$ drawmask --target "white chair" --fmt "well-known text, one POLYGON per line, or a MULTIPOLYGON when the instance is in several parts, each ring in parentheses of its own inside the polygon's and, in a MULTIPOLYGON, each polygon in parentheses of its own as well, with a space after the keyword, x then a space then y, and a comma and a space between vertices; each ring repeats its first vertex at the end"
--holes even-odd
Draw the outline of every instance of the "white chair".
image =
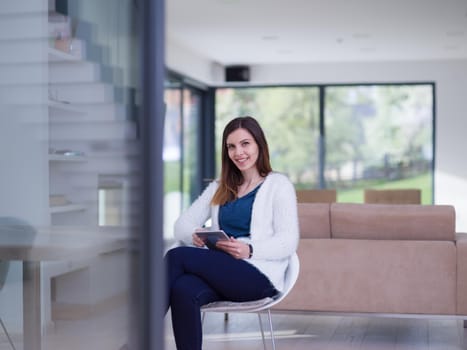
POLYGON ((205 313, 209 312, 232 313, 257 313, 258 315, 264 349, 266 350, 266 344, 263 329, 261 314, 262 311, 267 311, 269 323, 271 340, 273 349, 275 350, 275 341, 270 309, 284 299, 293 287, 298 277, 300 264, 299 261, 298 256, 295 252, 290 258, 288 267, 286 271, 284 290, 281 294, 274 298, 269 297, 254 301, 242 302, 220 301, 207 304, 201 307, 202 315, 202 320, 204 323, 205 313))

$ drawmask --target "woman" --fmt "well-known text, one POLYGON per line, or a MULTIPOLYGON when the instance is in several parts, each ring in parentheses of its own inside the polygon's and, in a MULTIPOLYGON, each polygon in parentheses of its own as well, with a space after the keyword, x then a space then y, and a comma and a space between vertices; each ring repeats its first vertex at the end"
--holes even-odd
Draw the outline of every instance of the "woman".
POLYGON ((175 237, 194 246, 185 246, 172 249, 166 255, 168 291, 168 304, 171 308, 173 329, 178 350, 201 349, 202 337, 200 306, 219 300, 227 300, 241 302, 276 296, 283 288, 288 259, 296 250, 298 243, 298 222, 295 189, 286 176, 272 171, 270 163, 268 147, 263 131, 255 119, 247 116, 234 119, 228 123, 223 132, 222 147, 222 166, 220 179, 211 183, 189 209, 181 215, 175 224, 175 237), (217 241, 214 249, 202 249, 204 244, 197 234, 209 218, 212 222, 212 230, 222 229, 230 236, 229 240, 217 241))

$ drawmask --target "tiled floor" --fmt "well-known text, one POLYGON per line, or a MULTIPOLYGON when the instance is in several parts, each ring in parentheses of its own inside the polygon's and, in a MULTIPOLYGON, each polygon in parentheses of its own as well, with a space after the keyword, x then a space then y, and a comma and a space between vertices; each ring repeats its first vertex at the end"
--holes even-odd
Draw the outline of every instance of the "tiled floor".
MULTIPOLYGON (((276 337, 276 349, 299 350, 342 350, 347 349, 384 350, 388 349, 407 350, 419 350, 423 349, 438 350, 454 350, 467 349, 467 329, 464 330, 462 321, 449 319, 424 319, 369 317, 308 315, 300 314, 273 314, 273 320, 276 337)), ((222 314, 208 314, 205 319, 203 350, 231 350, 235 349, 250 350, 262 350, 263 346, 257 316, 246 314, 230 314, 228 322, 224 322, 222 314)), ((166 350, 175 350, 170 320, 168 316, 166 331, 166 350)), ((266 318, 264 316, 264 326, 267 327, 266 318)), ((272 348, 268 338, 268 349, 272 348)))
MULTIPOLYGON (((42 338, 42 350, 119 350, 126 342, 128 338, 128 312, 124 305, 114 309, 99 313, 91 317, 74 320, 64 320, 56 321, 42 338)), ((0 328, 0 350, 13 350, 2 330, 0 328)), ((23 350, 23 340, 21 334, 11 334, 16 350, 23 350)))
MULTIPOLYGON (((309 314, 273 314, 273 321, 276 337, 276 350, 339 350, 350 349, 383 350, 389 349, 400 350, 467 350, 467 329, 463 329, 463 321, 448 319, 423 319, 317 315, 309 314)), ((57 321, 54 326, 43 339, 43 350, 120 350, 127 340, 129 327, 128 312, 124 306, 87 319, 68 321, 57 321)), ((225 323, 223 314, 209 313, 205 318, 203 350, 263 350, 257 315, 253 314, 229 314, 229 320, 225 323)), ((170 314, 166 318, 166 350, 176 350, 171 328, 170 314)), ((4 334, 0 332, 0 350, 11 350, 4 334)), ((22 350, 22 336, 14 336, 16 350, 22 350)), ((270 340, 266 338, 268 349, 272 348, 270 340)), ((263 317, 264 328, 267 328, 267 318, 263 317)))

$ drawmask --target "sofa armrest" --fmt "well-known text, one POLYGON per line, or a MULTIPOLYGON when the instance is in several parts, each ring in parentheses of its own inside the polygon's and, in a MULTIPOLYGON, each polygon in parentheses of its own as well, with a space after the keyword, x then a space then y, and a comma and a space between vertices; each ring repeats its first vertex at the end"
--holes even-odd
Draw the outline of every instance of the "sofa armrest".
POLYGON ((457 315, 467 315, 467 233, 456 233, 457 259, 457 315))

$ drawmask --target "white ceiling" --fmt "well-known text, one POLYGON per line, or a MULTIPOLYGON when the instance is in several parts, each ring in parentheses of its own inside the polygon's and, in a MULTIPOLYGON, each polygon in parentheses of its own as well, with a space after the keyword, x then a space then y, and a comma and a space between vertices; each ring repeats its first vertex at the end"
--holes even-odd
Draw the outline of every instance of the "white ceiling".
POLYGON ((166 21, 168 39, 199 54, 223 65, 240 64, 294 63, 317 62, 414 60, 467 59, 467 0, 300 0, 166 0, 166 21))

